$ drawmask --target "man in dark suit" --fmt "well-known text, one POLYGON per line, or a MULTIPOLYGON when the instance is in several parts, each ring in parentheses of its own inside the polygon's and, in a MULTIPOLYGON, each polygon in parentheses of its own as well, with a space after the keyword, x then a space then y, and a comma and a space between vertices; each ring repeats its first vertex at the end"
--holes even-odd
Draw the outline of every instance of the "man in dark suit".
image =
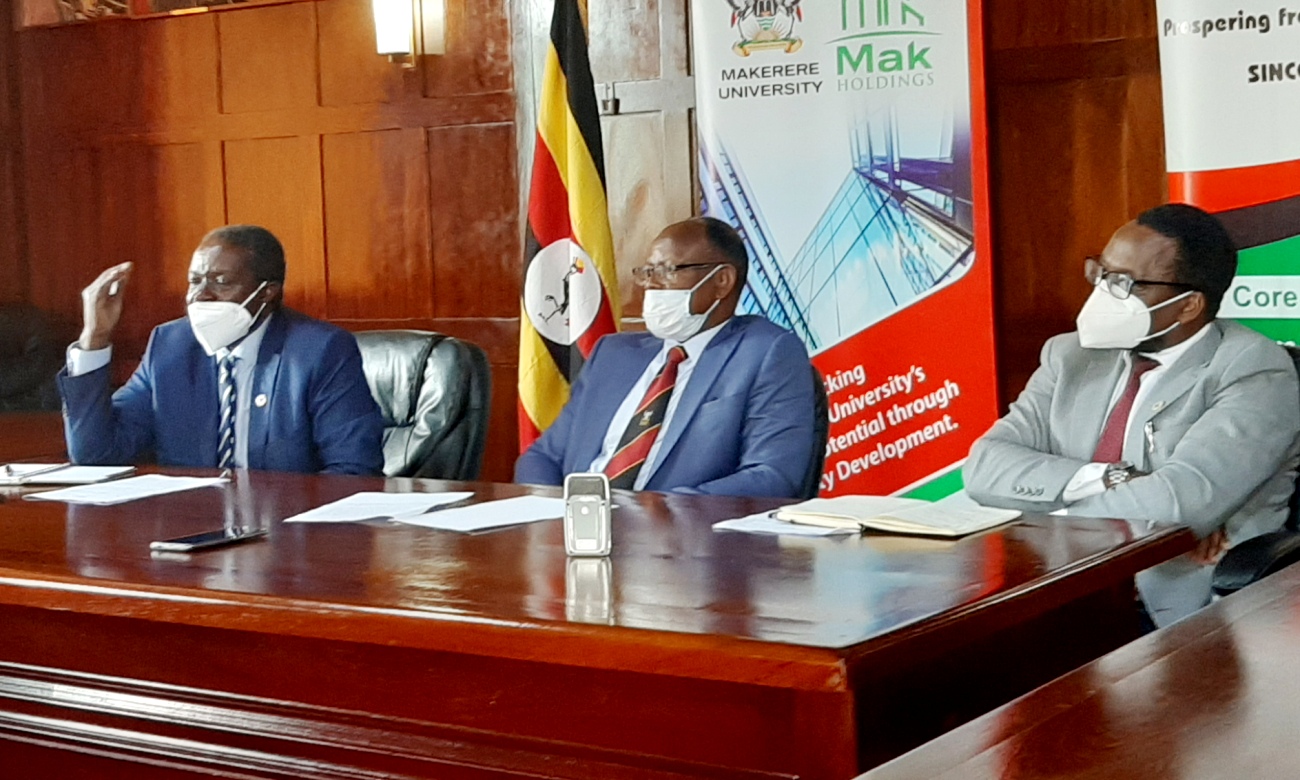
POLYGON ((604 471, 615 488, 744 496, 798 496, 814 452, 814 385, 808 355, 799 338, 759 316, 734 316, 747 272, 748 260, 744 243, 731 227, 715 219, 699 218, 678 223, 665 229, 653 243, 649 264, 635 269, 637 282, 647 288, 643 310, 649 332, 607 335, 597 343, 556 422, 517 460, 516 482, 556 485, 572 472, 604 471))
POLYGON ((283 249, 271 232, 255 226, 226 226, 210 232, 194 252, 189 271, 186 317, 156 327, 140 364, 126 385, 110 396, 109 377, 112 336, 121 316, 123 295, 133 265, 127 262, 106 270, 82 292, 84 325, 79 341, 69 348, 68 364, 58 378, 64 401, 66 438, 72 461, 85 464, 127 464, 150 454, 161 465, 377 475, 382 470, 382 417, 368 389, 355 339, 348 332, 281 306, 285 269, 283 249))

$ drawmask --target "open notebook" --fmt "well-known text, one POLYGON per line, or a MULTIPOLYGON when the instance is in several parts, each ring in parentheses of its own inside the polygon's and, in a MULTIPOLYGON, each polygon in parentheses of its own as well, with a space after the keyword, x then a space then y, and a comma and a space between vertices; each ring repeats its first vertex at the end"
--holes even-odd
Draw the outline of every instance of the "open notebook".
POLYGON ((776 519, 792 523, 835 528, 851 528, 901 534, 946 537, 958 537, 984 530, 1016 519, 1021 513, 1017 511, 982 507, 969 500, 930 502, 907 498, 856 495, 814 499, 779 509, 775 514, 776 519))
POLYGON ((134 474, 135 468, 131 466, 79 466, 68 464, 15 463, 0 465, 0 486, 25 485, 81 485, 102 482, 134 474))

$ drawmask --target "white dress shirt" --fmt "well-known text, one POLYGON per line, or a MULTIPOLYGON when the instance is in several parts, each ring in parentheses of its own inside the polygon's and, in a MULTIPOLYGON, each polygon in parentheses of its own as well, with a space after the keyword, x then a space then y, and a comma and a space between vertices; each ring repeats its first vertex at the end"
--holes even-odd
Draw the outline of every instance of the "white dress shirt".
MULTIPOLYGON (((1156 361, 1158 365, 1144 373, 1139 379, 1139 388, 1131 408, 1129 420, 1125 424, 1125 440, 1133 418, 1133 413, 1140 409, 1145 399, 1168 369, 1189 349, 1211 330, 1207 325, 1185 341, 1155 353, 1142 353, 1146 357, 1156 361)), ((1074 475, 1062 493, 1062 500, 1068 504, 1105 492, 1106 488, 1102 480, 1108 463, 1090 463, 1080 468, 1074 475)), ((1107 417, 1122 396, 1128 384, 1132 361, 1131 351, 1123 355, 1124 369, 1107 406, 1107 417)))
MULTIPOLYGON (((217 376, 217 365, 228 354, 233 354, 235 358, 234 378, 236 383, 235 450, 233 458, 235 468, 246 468, 248 461, 248 435, 251 412, 253 382, 258 354, 268 323, 274 315, 272 314, 232 348, 224 348, 217 351, 212 364, 213 375, 217 376)), ((80 376, 107 366, 111 362, 112 346, 97 350, 83 350, 74 343, 67 351, 67 369, 69 376, 80 376)), ((221 389, 218 385, 216 391, 219 404, 221 389)))
POLYGON ((726 322, 699 333, 684 342, 665 340, 659 352, 646 368, 642 375, 625 398, 612 419, 606 433, 602 449, 588 469, 592 472, 602 472, 616 452, 620 441, 639 404, 655 378, 667 361, 668 352, 679 344, 685 348, 687 357, 678 364, 677 375, 659 432, 633 485, 633 490, 642 490, 657 465, 660 448, 671 425, 675 410, 700 356, 712 339, 726 322))

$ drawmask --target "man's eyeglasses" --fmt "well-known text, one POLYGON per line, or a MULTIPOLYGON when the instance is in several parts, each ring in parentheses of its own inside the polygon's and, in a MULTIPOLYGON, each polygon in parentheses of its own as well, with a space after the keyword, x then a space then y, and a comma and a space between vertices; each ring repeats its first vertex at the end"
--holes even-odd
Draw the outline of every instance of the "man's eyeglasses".
POLYGON ((662 285, 671 285, 676 283, 678 278, 678 272, 684 269, 707 268, 721 265, 717 263, 689 263, 674 266, 670 265, 642 265, 632 269, 634 281, 640 286, 647 287, 654 283, 662 285))
POLYGON ((1085 276, 1091 285, 1095 287, 1104 285, 1107 292, 1117 299, 1123 300, 1130 296, 1134 287, 1138 285, 1153 285, 1166 286, 1190 290, 1196 290, 1196 286, 1185 283, 1137 279, 1126 273, 1105 270, 1097 256, 1091 256, 1085 259, 1085 276))

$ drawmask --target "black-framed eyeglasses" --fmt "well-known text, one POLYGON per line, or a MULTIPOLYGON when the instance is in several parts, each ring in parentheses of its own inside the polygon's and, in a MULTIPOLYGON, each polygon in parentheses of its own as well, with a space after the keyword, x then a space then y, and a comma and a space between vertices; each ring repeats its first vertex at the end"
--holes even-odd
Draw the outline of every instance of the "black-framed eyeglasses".
POLYGON ((676 283, 678 278, 677 273, 682 270, 687 269, 715 267, 722 264, 714 262, 710 263, 688 263, 674 266, 670 265, 642 265, 632 269, 634 281, 640 286, 647 287, 654 283, 669 285, 676 283))
POLYGON ((1133 288, 1138 285, 1165 286, 1178 288, 1186 290, 1198 290, 1195 285, 1177 282, 1137 279, 1126 273, 1105 270, 1098 256, 1090 256, 1085 259, 1085 277, 1093 287, 1104 285, 1107 292, 1116 298, 1122 300, 1128 298, 1132 293, 1133 288))

